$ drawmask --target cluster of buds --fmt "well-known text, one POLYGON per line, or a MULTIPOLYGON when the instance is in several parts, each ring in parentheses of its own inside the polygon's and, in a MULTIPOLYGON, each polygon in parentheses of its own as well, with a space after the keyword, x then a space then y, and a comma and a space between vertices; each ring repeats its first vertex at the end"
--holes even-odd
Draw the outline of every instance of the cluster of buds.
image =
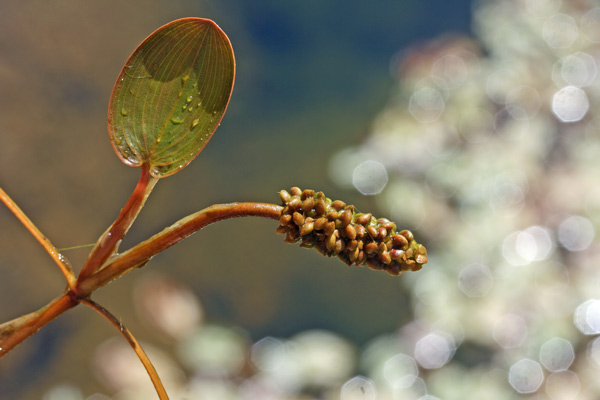
POLYGON ((366 265, 373 270, 385 270, 391 275, 399 275, 404 271, 421 269, 427 261, 426 248, 415 241, 412 233, 406 229, 396 234, 396 224, 384 218, 376 219, 372 214, 355 212, 354 207, 339 200, 333 201, 320 192, 316 193, 312 190, 303 190, 294 186, 289 192, 284 190, 280 192, 283 208, 277 232, 286 235, 284 240, 289 243, 300 243, 301 247, 314 248, 322 254, 329 256, 336 256, 348 265, 366 265))

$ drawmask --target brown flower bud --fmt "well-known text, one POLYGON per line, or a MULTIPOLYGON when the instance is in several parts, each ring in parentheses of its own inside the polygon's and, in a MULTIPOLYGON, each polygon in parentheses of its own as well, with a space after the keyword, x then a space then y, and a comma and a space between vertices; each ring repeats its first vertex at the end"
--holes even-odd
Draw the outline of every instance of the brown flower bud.
POLYGON ((301 199, 304 200, 310 198, 314 198, 315 193, 314 190, 307 189, 302 192, 301 199))
POLYGON ((354 240, 356 237, 356 229, 351 225, 347 225, 344 230, 344 233, 347 238, 351 240, 354 240))
POLYGON ((333 221, 328 221, 323 230, 325 235, 329 236, 330 235, 334 233, 335 229, 335 222, 333 221))
POLYGON ((362 238, 365 236, 366 232, 366 230, 364 226, 356 224, 356 225, 353 226, 355 230, 356 234, 356 237, 361 238, 362 238))
POLYGON ((346 209, 340 216, 339 218, 340 222, 340 227, 343 227, 341 228, 348 226, 352 220, 352 213, 351 209, 346 209))
POLYGON ((367 227, 367 232, 371 238, 376 239, 378 235, 378 231, 376 227, 372 225, 371 225, 367 227))
POLYGON ((290 243, 295 243, 299 240, 299 236, 298 236, 292 232, 288 231, 285 238, 284 239, 285 242, 290 243))
POLYGON ((304 212, 308 212, 312 210, 315 204, 315 202, 314 197, 308 197, 310 198, 306 198, 302 203, 302 209, 304 212))
POLYGON ((372 253, 377 253, 378 248, 378 244, 374 242, 370 242, 364 245, 364 250, 367 255, 374 254, 372 253))
POLYGON ((404 236, 400 235, 397 234, 397 235, 392 236, 392 242, 394 246, 394 247, 404 249, 407 247, 409 242, 408 241, 404 236))
POLYGON ((355 262, 356 265, 361 265, 366 262, 366 256, 365 252, 361 250, 362 251, 359 251, 358 257, 356 261, 355 262))
POLYGON ((405 251, 403 250, 398 249, 394 249, 390 251, 390 255, 393 260, 395 261, 399 261, 405 259, 405 251))
POLYGON ((302 241, 300 244, 301 247, 306 248, 311 248, 315 247, 316 243, 317 243, 314 237, 312 237, 308 236, 308 237, 302 239, 302 241))
POLYGON ((323 230, 325 226, 329 221, 325 218, 323 217, 319 217, 321 218, 316 219, 314 225, 314 229, 319 230, 323 230))
POLYGON ((365 226, 370 223, 372 215, 373 214, 368 213, 366 214, 359 214, 356 220, 357 223, 363 226, 365 226))
POLYGON ((396 229, 396 225, 392 222, 385 218, 381 218, 378 221, 378 225, 379 223, 380 227, 384 228, 388 231, 392 231, 396 229))
POLYGON ((337 240, 334 234, 333 234, 329 236, 328 235, 326 242, 325 241, 327 249, 327 250, 332 251, 334 251, 336 242, 337 240))
POLYGON ((288 214, 283 214, 285 215, 282 215, 279 222, 280 222, 280 226, 286 226, 291 222, 292 218, 292 216, 288 214))
POLYGON ((337 200, 333 202, 332 202, 331 206, 335 209, 339 211, 339 210, 343 210, 346 206, 346 205, 343 201, 337 200))
POLYGON ((330 211, 327 215, 327 216, 330 221, 333 221, 337 224, 335 225, 340 225, 340 221, 339 220, 341 213, 338 211, 330 211))
POLYGON ((343 241, 341 240, 337 240, 335 244, 334 252, 335 254, 339 254, 344 248, 345 246, 343 241))
POLYGON ((389 251, 393 249, 394 248, 393 244, 391 240, 387 240, 389 241, 384 242, 386 247, 386 250, 389 251))
POLYGON ((387 251, 383 251, 379 256, 379 260, 384 264, 390 264, 392 260, 392 259, 389 252, 387 251))
POLYGON ((357 246, 356 248, 349 253, 349 260, 353 263, 357 261, 360 253, 360 251, 357 246))
POLYGON ((388 273, 389 274, 395 276, 400 275, 402 271, 400 265, 396 264, 393 264, 389 266, 386 270, 388 273))
POLYGON ((319 215, 325 215, 326 212, 328 207, 325 200, 322 198, 321 198, 316 202, 315 209, 316 213, 319 215))
POLYGON ((412 232, 411 232, 407 230, 404 230, 399 233, 404 236, 409 242, 412 242, 414 240, 414 236, 413 236, 412 232))
POLYGON ((305 224, 300 228, 300 232, 301 236, 305 236, 311 233, 314 229, 314 222, 305 222, 305 224))
POLYGON ((295 224, 300 227, 304 224, 304 219, 305 221, 303 214, 302 214, 299 212, 294 212, 293 216, 292 217, 295 224))
POLYGON ((283 203, 286 203, 290 201, 291 197, 290 193, 284 190, 281 190, 280 193, 280 198, 283 203))
POLYGON ((302 202, 301 201, 298 197, 295 197, 287 203, 287 205, 291 211, 297 211, 301 209, 302 202))
POLYGON ((348 242, 347 243, 346 247, 349 251, 353 251, 356 249, 360 250, 359 249, 359 242, 356 240, 352 240, 348 242))

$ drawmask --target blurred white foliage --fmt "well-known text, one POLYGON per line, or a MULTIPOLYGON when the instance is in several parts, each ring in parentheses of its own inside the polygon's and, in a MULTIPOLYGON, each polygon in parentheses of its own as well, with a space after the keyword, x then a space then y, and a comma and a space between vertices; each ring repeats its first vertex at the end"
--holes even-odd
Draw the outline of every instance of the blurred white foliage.
POLYGON ((136 286, 134 293, 134 304, 138 312, 148 323, 154 329, 165 334, 172 339, 181 341, 190 335, 203 320, 203 311, 199 302, 191 290, 164 277, 152 276, 141 280, 136 286))
MULTIPOLYGON (((431 260, 420 273, 403 275, 400 281, 413 295, 416 330, 401 330, 396 338, 405 357, 415 357, 422 370, 436 368, 427 374, 420 373, 430 393, 441 398, 489 398, 472 394, 483 379, 475 370, 484 372, 486 385, 503 388, 505 397, 535 392, 541 398, 598 398, 600 394, 594 378, 599 371, 600 347, 594 340, 600 332, 598 299, 598 241, 596 234, 600 220, 600 196, 596 188, 600 179, 600 127, 599 120, 600 5, 592 1, 530 0, 478 0, 474 9, 474 38, 446 36, 410 51, 396 67, 397 79, 396 93, 374 121, 370 132, 358 146, 341 150, 331 160, 341 166, 361 163, 360 156, 381 161, 388 171, 388 184, 375 198, 382 210, 430 244, 431 260), (451 353, 439 340, 425 346, 418 344, 441 333, 435 323, 450 318, 459 323, 461 335, 451 353)), ((332 180, 338 182, 337 169, 331 168, 332 180)))
POLYGON ((53 387, 44 394, 42 400, 83 400, 83 395, 80 389, 70 384, 60 384, 53 387))

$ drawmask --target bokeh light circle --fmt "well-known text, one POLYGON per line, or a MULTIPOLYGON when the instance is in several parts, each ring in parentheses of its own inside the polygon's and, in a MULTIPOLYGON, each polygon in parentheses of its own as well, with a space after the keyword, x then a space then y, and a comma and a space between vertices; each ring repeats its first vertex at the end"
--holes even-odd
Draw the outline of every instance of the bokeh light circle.
POLYGON ((594 335, 600 333, 600 300, 596 299, 590 299, 579 305, 576 309, 574 315, 574 322, 576 327, 585 335, 594 335))
POLYGON ((596 7, 588 11, 582 16, 581 21, 581 29, 583 34, 590 42, 595 43, 600 43, 600 7, 596 7))
POLYGON ((545 387, 546 393, 551 400, 577 400, 581 389, 578 375, 571 371, 562 371, 553 373, 547 377, 545 387))
POLYGON ((352 180, 354 186, 362 195, 376 195, 383 191, 388 181, 388 175, 385 166, 379 162, 374 160, 368 160, 358 165, 354 170, 352 180))
POLYGON ((419 122, 432 122, 438 120, 442 114, 445 108, 445 102, 441 93, 436 89, 429 87, 424 87, 413 93, 409 102, 409 110, 412 116, 419 122))
POLYGON ((571 251, 581 251, 587 249, 595 238, 595 230, 593 225, 588 218, 580 216, 572 216, 565 219, 560 225, 558 231, 558 240, 565 248, 571 251))
POLYGON ((455 346, 453 338, 448 334, 441 332, 435 332, 426 335, 417 342, 415 346, 415 359, 423 368, 430 369, 434 369, 439 368, 446 364, 452 357, 455 350, 455 346))
POLYGON ((570 342, 562 338, 555 337, 549 340, 542 345, 540 349, 540 361, 546 369, 553 372, 562 371, 568 369, 572 363, 575 357, 574 349, 570 342))
POLYGON ((509 373, 509 383, 516 391, 523 394, 536 392, 542 384, 544 379, 544 375, 540 364, 533 360, 529 359, 522 359, 511 366, 509 373))
POLYGON ((414 359, 404 354, 396 354, 384 362, 384 377, 391 386, 405 388, 411 386, 415 381, 418 375, 418 368, 414 359))
POLYGON ((596 63, 593 57, 587 53, 577 52, 561 59, 555 63, 553 68, 552 77, 555 83, 560 86, 565 84, 577 87, 584 87, 592 84, 598 72, 596 63))
POLYGON ((544 39, 551 48, 561 49, 570 47, 576 40, 579 34, 579 30, 576 22, 574 18, 565 14, 559 13, 552 16, 546 20, 543 26, 542 35, 544 39))
POLYGON ((340 400, 375 400, 377 397, 377 392, 376 387, 373 381, 363 376, 357 376, 350 379, 344 383, 341 389, 340 400))
POLYGON ((554 94, 552 102, 552 110, 558 119, 564 122, 576 122, 581 120, 585 116, 589 109, 590 104, 586 92, 575 86, 570 85, 561 89, 554 94))
POLYGON ((587 355, 588 359, 592 361, 597 367, 600 367, 600 337, 599 337, 594 340, 588 344, 587 353, 587 355))

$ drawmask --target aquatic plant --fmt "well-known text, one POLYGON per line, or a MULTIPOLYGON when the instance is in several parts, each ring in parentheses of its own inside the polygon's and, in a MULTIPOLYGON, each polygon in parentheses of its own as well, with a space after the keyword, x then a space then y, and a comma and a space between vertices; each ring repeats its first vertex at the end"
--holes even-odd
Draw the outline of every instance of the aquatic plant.
POLYGON ((235 79, 235 59, 231 45, 226 35, 213 21, 199 18, 183 18, 164 25, 143 41, 130 56, 118 77, 110 99, 108 114, 108 130, 111 143, 119 158, 127 165, 140 168, 141 174, 135 189, 115 220, 96 242, 77 276, 68 258, 36 227, 4 190, 0 189, 0 198, 46 250, 64 275, 68 286, 62 294, 38 310, 0 325, 0 358, 62 313, 80 304, 90 307, 110 321, 128 341, 144 365, 161 399, 168 399, 167 394, 153 365, 133 335, 118 318, 91 298, 94 291, 121 276, 145 265, 154 256, 208 225, 226 219, 249 216, 279 220, 278 233, 285 233, 287 242, 301 241, 302 247, 312 247, 329 256, 335 255, 348 264, 366 265, 373 269, 382 269, 393 275, 409 270, 417 270, 428 261, 425 247, 415 241, 411 232, 404 230, 397 233, 395 224, 386 219, 376 219, 369 214, 354 213, 354 207, 339 201, 331 201, 321 192, 292 188, 290 192, 280 191, 282 205, 254 202, 216 204, 185 217, 146 240, 123 252, 119 252, 120 245, 158 181, 183 169, 199 154, 217 129, 229 103, 235 79))

